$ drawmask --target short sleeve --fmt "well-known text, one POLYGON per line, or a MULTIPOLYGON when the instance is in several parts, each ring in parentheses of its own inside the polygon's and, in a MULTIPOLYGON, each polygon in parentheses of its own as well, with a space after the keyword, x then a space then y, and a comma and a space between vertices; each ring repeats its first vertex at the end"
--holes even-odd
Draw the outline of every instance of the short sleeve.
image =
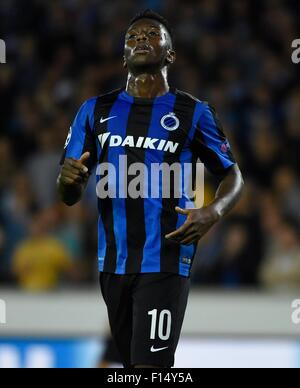
POLYGON ((94 133, 92 129, 92 119, 96 101, 97 100, 93 99, 86 102, 82 105, 75 118, 73 122, 67 137, 63 153, 60 164, 63 165, 66 158, 73 158, 79 160, 82 155, 86 152, 90 152, 91 156, 88 162, 88 167, 90 172, 94 168, 97 162, 97 152, 96 139, 94 133))
POLYGON ((222 125, 217 116, 215 109, 209 105, 205 103, 203 111, 197 125, 194 138, 192 144, 193 153, 202 161, 207 169, 214 175, 224 175, 236 162, 231 150, 230 144, 224 133, 222 125))

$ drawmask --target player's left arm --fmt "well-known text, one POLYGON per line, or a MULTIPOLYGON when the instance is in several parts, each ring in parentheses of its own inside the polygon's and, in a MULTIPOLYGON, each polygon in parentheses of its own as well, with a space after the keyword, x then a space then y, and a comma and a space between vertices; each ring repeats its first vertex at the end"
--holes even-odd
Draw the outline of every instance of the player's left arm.
POLYGON ((194 150, 211 173, 220 177, 221 181, 214 200, 210 205, 199 209, 182 209, 177 206, 175 210, 180 214, 187 216, 186 221, 182 227, 166 236, 166 238, 184 245, 190 245, 198 242, 211 228, 215 224, 229 213, 238 201, 242 193, 244 183, 241 171, 232 154, 229 143, 224 134, 223 129, 217 117, 213 108, 207 105, 201 117, 195 136, 193 144, 194 150))

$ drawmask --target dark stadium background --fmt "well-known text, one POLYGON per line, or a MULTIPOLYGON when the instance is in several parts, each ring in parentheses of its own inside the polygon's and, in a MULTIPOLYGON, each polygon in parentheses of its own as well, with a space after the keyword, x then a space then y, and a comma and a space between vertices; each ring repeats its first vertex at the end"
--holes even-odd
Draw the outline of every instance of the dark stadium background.
MULTIPOLYGON (((161 13, 173 24, 176 36, 177 61, 170 74, 170 84, 214 105, 222 121, 246 180, 246 190, 240 203, 231 215, 217 227, 200 243, 192 277, 193 287, 272 290, 300 288, 300 90, 299 65, 292 64, 292 41, 300 37, 300 5, 298 1, 264 0, 240 1, 208 0, 196 1, 160 0, 62 0, 58 1, 26 0, 0 0, 0 39, 5 40, 7 47, 7 63, 0 66, 0 287, 38 292, 93 287, 97 281, 97 214, 93 180, 83 202, 74 208, 68 209, 58 201, 55 184, 59 168, 59 161, 70 125, 77 110, 85 99, 125 85, 126 74, 122 67, 123 41, 128 22, 139 11, 149 7, 161 13), (55 247, 54 259, 43 266, 44 249, 47 253, 54 243, 55 247), (38 246, 31 242, 33 234, 42 236, 44 242, 38 246), (26 260, 31 254, 40 256, 40 267, 36 269, 36 261, 26 260), (46 275, 42 268, 49 268, 46 275)), ((207 177, 206 201, 212 198, 216 186, 214 181, 207 177)))

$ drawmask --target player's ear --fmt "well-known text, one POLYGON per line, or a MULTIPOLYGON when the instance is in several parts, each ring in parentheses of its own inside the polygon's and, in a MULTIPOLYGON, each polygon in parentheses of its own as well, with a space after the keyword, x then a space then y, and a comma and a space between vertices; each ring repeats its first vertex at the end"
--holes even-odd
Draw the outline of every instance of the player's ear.
POLYGON ((169 49, 167 53, 167 58, 166 58, 168 65, 172 65, 176 60, 176 52, 174 50, 170 49, 169 49))
POLYGON ((127 67, 127 64, 125 56, 123 56, 123 66, 126 70, 127 67))

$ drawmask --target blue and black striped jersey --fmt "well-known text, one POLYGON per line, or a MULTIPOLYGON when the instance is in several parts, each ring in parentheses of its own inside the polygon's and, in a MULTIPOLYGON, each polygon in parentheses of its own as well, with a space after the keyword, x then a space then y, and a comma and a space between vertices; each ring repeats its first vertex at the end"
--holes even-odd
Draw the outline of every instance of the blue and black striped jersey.
MULTIPOLYGON (((122 89, 118 90, 86 101, 77 114, 68 137, 62 161, 66 158, 80 159, 83 153, 89 151, 91 155, 88 166, 90 170, 104 163, 112 163, 120 175, 119 162, 121 156, 127 156, 128 167, 137 162, 150 167, 152 163, 184 164, 189 163, 194 166, 199 158, 212 174, 222 175, 235 164, 230 148, 214 109, 209 105, 183 92, 171 89, 169 93, 154 99, 135 98, 122 89)), ((196 245, 184 246, 165 239, 165 235, 169 234, 184 224, 186 217, 177 213, 174 207, 191 208, 195 206, 191 198, 183 192, 181 198, 170 197, 146 198, 134 198, 122 196, 98 198, 99 218, 98 228, 99 238, 98 258, 100 271, 119 274, 154 273, 160 272, 180 274, 189 277, 195 253, 196 245)), ((118 178, 115 185, 121 184, 118 178)), ((97 184, 100 178, 97 174, 97 184)))

